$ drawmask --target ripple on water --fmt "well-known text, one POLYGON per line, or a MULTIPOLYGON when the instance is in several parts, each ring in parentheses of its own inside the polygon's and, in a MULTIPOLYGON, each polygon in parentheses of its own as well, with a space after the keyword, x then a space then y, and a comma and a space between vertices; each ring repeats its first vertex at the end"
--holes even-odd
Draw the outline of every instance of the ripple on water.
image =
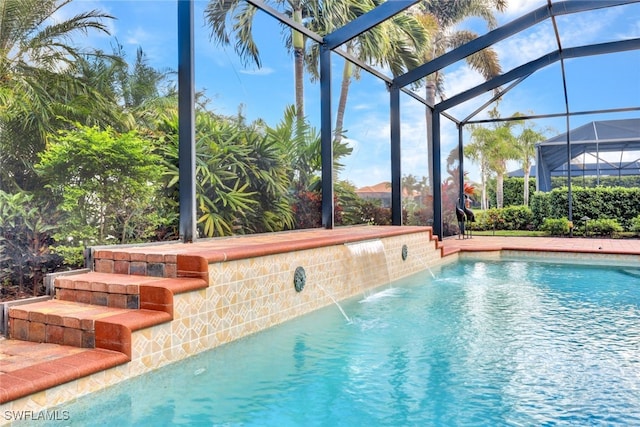
POLYGON ((72 425, 94 424, 153 425, 157 415, 166 424, 201 425, 370 425, 463 426, 598 425, 624 426, 640 425, 640 279, 614 269, 516 262, 463 262, 443 267, 436 278, 417 275, 414 282, 405 280, 365 297, 340 303, 352 321, 346 322, 336 307, 328 307, 280 326, 192 358, 65 407, 72 413, 72 425))

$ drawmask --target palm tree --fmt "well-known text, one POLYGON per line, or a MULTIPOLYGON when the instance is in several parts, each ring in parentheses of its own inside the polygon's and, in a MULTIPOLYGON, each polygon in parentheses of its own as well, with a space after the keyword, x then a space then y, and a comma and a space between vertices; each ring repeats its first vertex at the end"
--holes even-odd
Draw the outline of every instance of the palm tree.
POLYGON ((479 138, 466 146, 465 145, 464 152, 465 156, 475 162, 479 163, 480 167, 481 185, 481 209, 485 211, 489 207, 487 195, 487 182, 489 178, 490 170, 488 162, 483 153, 484 148, 482 139, 479 138))
POLYGON ((5 188, 25 188, 34 176, 32 167, 45 144, 45 133, 58 125, 58 117, 73 118, 87 114, 91 109, 90 105, 102 102, 102 98, 72 73, 76 64, 89 52, 76 48, 70 41, 77 40, 78 36, 93 30, 109 34, 103 20, 112 19, 110 15, 94 10, 77 14, 68 19, 58 20, 53 17, 63 16, 62 9, 73 0, 0 0, 0 80, 2 84, 0 91, 0 154, 0 180, 5 188))
POLYGON ((528 205, 529 201, 529 183, 530 171, 532 163, 535 158, 535 146, 537 143, 545 140, 544 135, 526 122, 522 122, 522 131, 516 138, 517 143, 516 147, 518 154, 518 159, 521 163, 524 175, 524 184, 523 195, 524 205, 528 205))
POLYGON ((490 171, 496 174, 496 204, 498 208, 503 208, 503 186, 504 176, 507 171, 507 161, 516 159, 518 155, 515 138, 512 133, 511 124, 503 123, 491 129, 480 126, 473 128, 471 135, 472 143, 465 147, 465 154, 472 159, 480 159, 481 166, 484 170, 482 183, 483 189, 483 200, 486 194, 486 173, 490 171))
MULTIPOLYGON (((210 0, 205 9, 205 19, 211 29, 211 38, 217 43, 224 46, 233 44, 234 49, 245 66, 252 63, 259 68, 262 66, 259 49, 254 39, 253 32, 253 21, 258 9, 254 6, 242 0, 210 0)), ((298 121, 302 122, 304 118, 304 62, 306 38, 303 34, 284 25, 282 31, 286 31, 285 40, 286 46, 293 51, 295 76, 295 102, 298 121)), ((269 5, 286 9, 285 14, 298 23, 308 25, 309 19, 314 19, 320 16, 318 12, 320 7, 320 2, 312 0, 273 0, 265 2, 269 5)), ((331 8, 325 19, 329 19, 335 14, 340 16, 341 8, 331 8)), ((336 2, 337 6, 342 2, 336 2)))
MULTIPOLYGON (((395 77, 421 64, 421 53, 429 44, 429 32, 413 14, 401 13, 378 25, 345 44, 344 49, 351 56, 356 57, 367 64, 388 68, 395 77)), ((313 21, 309 27, 320 35, 326 35, 380 5, 383 1, 377 0, 362 0, 350 2, 344 2, 348 13, 331 22, 325 19, 313 21)), ((343 69, 341 87, 334 131, 334 142, 339 143, 343 136, 344 117, 350 84, 353 79, 359 79, 360 70, 349 61, 345 59, 343 69)), ((313 45, 309 50, 306 61, 313 79, 319 78, 318 64, 319 60, 319 45, 313 45)))
MULTIPOLYGON (((431 50, 424 50, 423 62, 428 62, 451 50, 475 39, 479 35, 467 30, 455 30, 455 26, 470 17, 477 17, 484 21, 489 29, 497 27, 497 21, 494 15, 494 11, 504 11, 507 6, 507 0, 460 0, 450 1, 422 2, 419 8, 413 9, 423 26, 432 33, 431 50)), ((468 65, 473 69, 479 72, 485 79, 489 79, 499 74, 501 69, 497 55, 494 50, 488 48, 466 58, 468 65)), ((434 106, 436 95, 444 97, 444 74, 438 72, 433 75, 427 77, 426 88, 426 101, 434 106)), ((431 132, 432 126, 432 118, 428 107, 426 113, 428 158, 431 159, 433 155, 433 144, 431 132)), ((433 189, 433 173, 431 161, 429 162, 428 171, 429 187, 433 189)))

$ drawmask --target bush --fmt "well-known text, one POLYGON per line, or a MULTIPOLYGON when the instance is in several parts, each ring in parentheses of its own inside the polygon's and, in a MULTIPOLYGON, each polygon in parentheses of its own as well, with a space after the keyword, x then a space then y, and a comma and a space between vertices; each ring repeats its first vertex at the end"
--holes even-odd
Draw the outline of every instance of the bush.
POLYGON ((9 299, 14 299, 29 295, 36 296, 43 293, 43 278, 46 274, 62 268, 62 258, 50 250, 53 243, 52 233, 57 228, 55 215, 47 214, 51 211, 45 206, 38 206, 32 194, 24 192, 13 194, 6 193, 0 190, 0 300, 9 299))
MULTIPOLYGON (((632 219, 640 214, 640 188, 606 187, 589 188, 575 187, 572 191, 572 212, 574 222, 580 222, 582 217, 586 216, 590 218, 615 218, 624 229, 630 229, 632 219)), ((532 198, 533 224, 538 228, 546 218, 561 218, 567 216, 568 208, 568 189, 564 187, 546 193, 536 192, 532 198)))
POLYGON ((471 229, 476 230, 503 230, 505 222, 502 213, 502 209, 493 208, 484 211, 476 212, 475 214, 476 222, 472 223, 466 223, 465 226, 471 229))
POLYGON ((600 219, 592 220, 588 221, 588 233, 591 233, 595 235, 604 236, 606 235, 611 236, 616 232, 623 232, 623 227, 619 224, 617 220, 613 219, 605 218, 600 219))
POLYGON ((544 231, 551 235, 560 236, 569 234, 570 228, 570 224, 567 218, 546 218, 541 227, 542 231, 544 231))
POLYGON ((630 231, 631 231, 637 234, 640 234, 640 215, 637 216, 631 220, 631 224, 630 231))
POLYGON ((493 208, 485 211, 476 212, 476 222, 472 223, 468 222, 466 224, 467 227, 474 230, 528 230, 532 229, 533 213, 527 206, 510 206, 502 209, 493 208))
POLYGON ((503 209, 502 210, 502 215, 504 222, 505 229, 510 230, 528 230, 532 228, 533 216, 531 209, 526 206, 522 205, 520 206, 509 206, 503 209))
POLYGON ((133 131, 121 134, 110 128, 102 129, 77 125, 75 129, 67 130, 52 136, 36 167, 52 193, 51 197, 58 202, 58 210, 65 215, 59 228, 63 236, 72 236, 76 242, 93 238, 99 244, 109 243, 115 237, 120 243, 139 242, 152 236, 156 227, 164 223, 157 213, 159 199, 160 179, 164 172, 159 155, 153 153, 151 144, 133 131))

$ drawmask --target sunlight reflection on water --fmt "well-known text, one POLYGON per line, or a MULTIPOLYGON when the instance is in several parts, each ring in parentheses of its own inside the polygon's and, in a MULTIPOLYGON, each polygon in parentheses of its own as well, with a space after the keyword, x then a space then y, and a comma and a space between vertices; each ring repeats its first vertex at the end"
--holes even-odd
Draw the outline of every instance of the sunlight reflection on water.
POLYGON ((292 425, 466 425, 640 425, 640 279, 618 269, 525 262, 464 262, 443 267, 435 279, 427 273, 396 282, 374 294, 340 302, 352 321, 348 323, 333 306, 117 386, 64 407, 73 415, 70 425, 81 425, 88 420, 125 425, 292 425))

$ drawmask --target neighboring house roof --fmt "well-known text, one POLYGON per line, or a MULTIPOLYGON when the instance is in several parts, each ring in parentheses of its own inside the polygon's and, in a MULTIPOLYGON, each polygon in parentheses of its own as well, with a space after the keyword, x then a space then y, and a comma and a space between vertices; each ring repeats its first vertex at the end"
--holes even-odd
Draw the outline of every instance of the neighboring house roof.
MULTIPOLYGON (((370 197, 385 197, 391 194, 391 182, 383 182, 370 186, 361 187, 354 192, 361 197, 365 198, 370 197)), ((409 196, 409 190, 406 188, 402 188, 402 194, 405 198, 409 196)), ((415 190, 411 193, 414 198, 420 196, 420 192, 415 190)))
POLYGON ((371 186, 367 186, 360 188, 356 190, 356 194, 379 193, 391 193, 391 182, 382 182, 371 186))

